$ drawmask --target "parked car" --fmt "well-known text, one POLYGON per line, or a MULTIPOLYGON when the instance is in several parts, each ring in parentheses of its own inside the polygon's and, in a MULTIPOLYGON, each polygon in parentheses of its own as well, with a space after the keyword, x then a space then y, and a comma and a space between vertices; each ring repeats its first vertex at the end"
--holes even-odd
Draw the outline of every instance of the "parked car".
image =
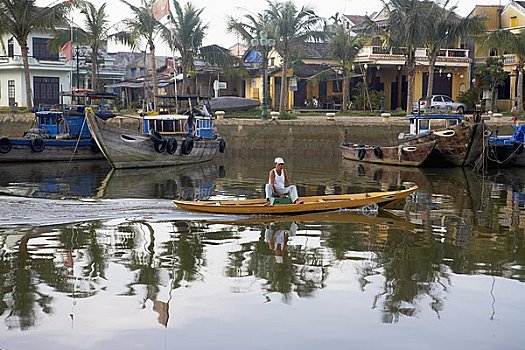
POLYGON ((418 103, 420 112, 456 112, 461 114, 465 112, 466 108, 465 104, 452 100, 449 96, 443 95, 432 95, 430 101, 430 105, 428 105, 428 100, 424 97, 413 103, 413 110, 418 112, 418 103))

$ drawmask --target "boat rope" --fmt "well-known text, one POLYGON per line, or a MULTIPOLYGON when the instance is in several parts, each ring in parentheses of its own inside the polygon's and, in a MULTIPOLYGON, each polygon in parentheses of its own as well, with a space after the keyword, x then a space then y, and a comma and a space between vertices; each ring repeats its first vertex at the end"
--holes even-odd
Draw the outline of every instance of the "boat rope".
POLYGON ((75 147, 69 160, 67 163, 65 168, 64 171, 59 179, 61 180, 65 176, 67 171, 68 171, 72 161, 77 151, 82 135, 82 133, 86 123, 86 118, 84 118, 78 137, 76 142, 75 147))

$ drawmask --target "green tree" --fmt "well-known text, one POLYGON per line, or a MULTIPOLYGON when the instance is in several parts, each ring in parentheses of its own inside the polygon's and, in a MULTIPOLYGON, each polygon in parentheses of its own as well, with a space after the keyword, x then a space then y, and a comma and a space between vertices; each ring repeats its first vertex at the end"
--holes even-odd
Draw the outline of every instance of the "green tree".
POLYGON ((209 64, 227 68, 232 67, 239 62, 233 58, 225 48, 215 45, 203 46, 203 42, 208 27, 202 21, 201 17, 203 10, 195 7, 192 3, 186 3, 183 8, 176 0, 174 3, 175 13, 170 16, 170 22, 166 25, 162 25, 162 37, 169 45, 172 50, 180 52, 181 62, 184 77, 183 84, 183 91, 194 80, 190 78, 195 75, 196 71, 195 66, 195 60, 199 59, 209 64))
POLYGON ((49 30, 56 27, 62 21, 69 8, 68 3, 64 1, 48 7, 38 7, 35 0, 0 0, 0 20, 2 32, 11 34, 15 39, 21 48, 25 84, 25 88, 27 108, 33 107, 32 92, 29 65, 29 53, 28 38, 31 33, 37 30, 49 30))
POLYGON ((425 21, 427 28, 424 32, 423 43, 427 51, 427 55, 429 63, 429 73, 427 90, 426 95, 429 100, 433 93, 434 69, 440 49, 450 47, 457 44, 458 40, 469 36, 481 34, 484 30, 484 20, 480 17, 475 16, 473 17, 460 18, 454 12, 458 6, 454 6, 447 8, 450 0, 446 0, 441 6, 435 3, 427 3, 429 18, 433 19, 425 21))
POLYGON ((487 103, 485 107, 487 111, 489 110, 496 111, 496 100, 495 95, 497 88, 503 84, 506 77, 506 74, 503 69, 503 57, 487 57, 485 65, 479 66, 476 70, 476 75, 480 77, 480 85, 482 89, 490 91, 490 98, 487 103))
POLYGON ((498 54, 503 55, 504 53, 513 54, 516 56, 516 68, 518 75, 516 99, 517 103, 517 114, 523 110, 523 70, 525 66, 525 31, 520 31, 520 33, 516 34, 508 30, 499 29, 493 32, 483 39, 481 46, 487 49, 492 49, 497 48, 498 54))
POLYGON ((362 40, 357 36, 353 36, 345 29, 338 19, 330 34, 330 45, 333 57, 339 61, 341 65, 343 78, 342 95, 342 107, 343 111, 347 110, 349 91, 349 73, 352 71, 351 66, 354 59, 357 55, 362 46, 362 40))
MULTIPOLYGON (((77 7, 79 7, 84 18, 84 28, 77 26, 73 27, 73 43, 87 46, 91 49, 90 56, 92 66, 91 77, 91 88, 97 91, 100 87, 98 83, 99 71, 99 50, 102 44, 110 40, 116 40, 125 41, 125 38, 119 38, 117 34, 111 34, 111 30, 115 28, 109 24, 108 15, 106 11, 106 3, 102 4, 98 9, 90 2, 80 0, 75 3, 77 7)), ((71 39, 71 31, 68 29, 58 30, 53 43, 54 48, 57 49, 71 39)))
POLYGON ((268 35, 276 39, 276 49, 282 57, 281 78, 281 85, 279 107, 279 112, 283 113, 286 109, 288 88, 287 79, 287 75, 291 62, 291 57, 301 44, 310 40, 321 40, 325 38, 327 34, 321 29, 325 22, 321 17, 317 16, 311 8, 304 6, 298 9, 293 1, 275 2, 268 0, 268 5, 267 14, 273 31, 268 35))
MULTIPOLYGON (((127 43, 133 48, 144 42, 149 50, 149 65, 147 70, 152 79, 152 92, 154 104, 154 109, 158 110, 157 95, 158 83, 155 53, 155 41, 161 32, 163 25, 154 17, 152 8, 155 0, 141 0, 141 6, 136 6, 125 0, 119 0, 130 8, 133 14, 132 18, 125 19, 123 22, 125 28, 117 34, 122 41, 127 43)), ((150 101, 149 93, 145 96, 146 101, 150 101)))

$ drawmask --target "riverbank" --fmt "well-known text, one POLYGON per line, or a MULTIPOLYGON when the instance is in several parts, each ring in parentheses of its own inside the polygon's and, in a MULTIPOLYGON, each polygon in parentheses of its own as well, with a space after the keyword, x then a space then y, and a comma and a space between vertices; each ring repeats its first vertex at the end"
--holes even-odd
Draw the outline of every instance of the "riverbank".
MULTIPOLYGON (((234 154, 238 151, 250 150, 255 151, 263 151, 268 149, 270 144, 272 149, 287 148, 303 148, 315 152, 321 148, 324 152, 336 152, 339 143, 346 141, 359 143, 382 144, 388 144, 396 141, 399 133, 407 131, 408 125, 407 117, 383 117, 376 115, 370 116, 299 116, 295 119, 270 119, 266 120, 256 119, 223 118, 215 121, 217 129, 227 142, 229 148, 234 154)), ((22 114, 0 114, 0 136, 15 137, 20 137, 25 131, 33 126, 34 114, 30 113, 22 114)), ((499 129, 501 133, 510 133, 513 122, 511 117, 491 117, 485 116, 484 120, 490 129, 499 129)), ((135 116, 120 116, 109 121, 112 123, 136 130, 140 127, 140 119, 135 116)))

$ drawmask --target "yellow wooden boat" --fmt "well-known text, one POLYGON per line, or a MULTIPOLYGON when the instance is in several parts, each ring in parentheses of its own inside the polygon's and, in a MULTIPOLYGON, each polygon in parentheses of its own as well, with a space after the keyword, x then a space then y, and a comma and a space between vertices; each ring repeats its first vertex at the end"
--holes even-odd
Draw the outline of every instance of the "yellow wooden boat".
POLYGON ((418 187, 414 186, 407 189, 395 191, 386 191, 336 195, 329 195, 305 197, 299 198, 304 203, 292 204, 281 204, 267 205, 266 199, 228 200, 187 201, 177 200, 173 201, 177 207, 188 210, 211 213, 228 214, 292 214, 318 212, 343 209, 363 207, 368 205, 377 204, 382 206, 396 202, 405 198, 416 191, 418 187))

